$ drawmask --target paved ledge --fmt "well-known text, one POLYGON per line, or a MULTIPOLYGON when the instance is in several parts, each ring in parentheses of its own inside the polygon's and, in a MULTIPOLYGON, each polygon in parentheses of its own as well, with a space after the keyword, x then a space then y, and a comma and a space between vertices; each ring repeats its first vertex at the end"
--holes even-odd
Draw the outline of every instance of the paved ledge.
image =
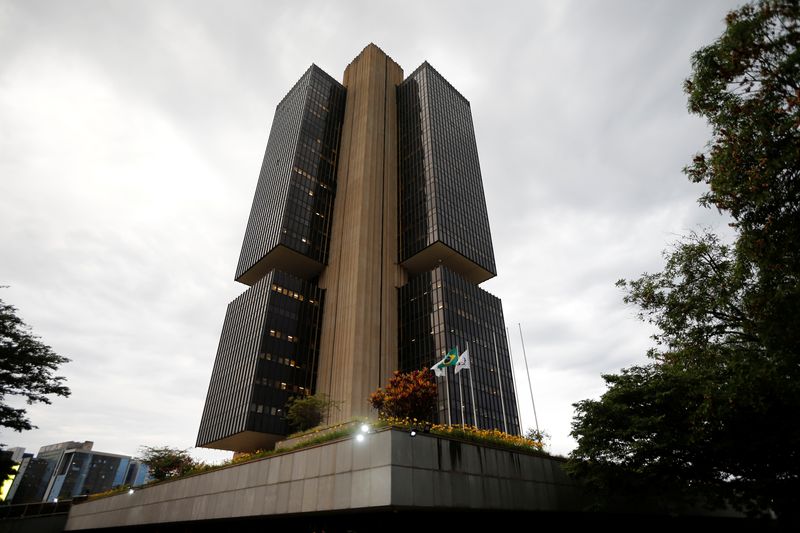
POLYGON ((208 521, 296 515, 301 513, 348 512, 393 509, 499 511, 539 511, 574 512, 582 508, 578 488, 564 473, 558 460, 452 440, 436 435, 420 434, 412 438, 407 432, 390 428, 382 428, 368 435, 362 443, 348 438, 137 490, 134 494, 121 494, 72 506, 66 527, 68 531, 177 523, 200 525, 208 521))

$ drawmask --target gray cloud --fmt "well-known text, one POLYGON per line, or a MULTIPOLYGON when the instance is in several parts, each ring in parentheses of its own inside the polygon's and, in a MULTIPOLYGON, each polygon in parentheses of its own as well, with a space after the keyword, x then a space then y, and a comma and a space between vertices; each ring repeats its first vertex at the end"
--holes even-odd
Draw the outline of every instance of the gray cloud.
MULTIPOLYGON (((231 280, 268 132, 277 103, 312 61, 335 77, 372 40, 410 72, 427 59, 471 101, 500 275, 483 286, 503 299, 519 378, 524 374, 516 323, 522 323, 531 364, 540 423, 551 430, 554 450, 567 453, 573 402, 602 393, 600 374, 643 361, 650 332, 622 302, 614 280, 661 268, 660 250, 698 222, 724 229, 725 219, 694 204, 703 187, 688 183, 680 170, 709 138, 704 122, 687 114, 681 84, 689 72, 689 54, 718 36, 732 2, 510 2, 497 5, 475 2, 408 2, 396 5, 376 2, 278 4, 263 2, 172 1, 155 3, 25 0, 0 3, 0 234, 2 298, 16 305, 39 336, 73 361, 63 368, 74 396, 30 409, 39 431, 0 435, 1 442, 30 448, 67 439, 94 439, 98 449, 133 454, 141 444, 193 446, 226 304, 244 289, 231 280)), ((519 382, 525 426, 534 425, 525 381, 519 382)))

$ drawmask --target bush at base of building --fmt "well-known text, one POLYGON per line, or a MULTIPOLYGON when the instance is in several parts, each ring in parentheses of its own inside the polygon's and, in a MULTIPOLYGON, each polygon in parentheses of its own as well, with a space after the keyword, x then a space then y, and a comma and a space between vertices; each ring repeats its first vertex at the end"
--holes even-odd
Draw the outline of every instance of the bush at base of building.
POLYGON ((396 370, 385 389, 380 388, 371 395, 369 399, 370 404, 378 411, 381 417, 405 418, 429 421, 433 419, 437 398, 437 384, 432 378, 432 372, 425 367, 421 370, 402 373, 396 370))
POLYGON ((336 407, 335 402, 331 401, 326 395, 322 394, 302 397, 295 397, 290 399, 287 404, 287 421, 291 427, 300 432, 319 426, 322 424, 326 417, 325 413, 332 407, 336 407))

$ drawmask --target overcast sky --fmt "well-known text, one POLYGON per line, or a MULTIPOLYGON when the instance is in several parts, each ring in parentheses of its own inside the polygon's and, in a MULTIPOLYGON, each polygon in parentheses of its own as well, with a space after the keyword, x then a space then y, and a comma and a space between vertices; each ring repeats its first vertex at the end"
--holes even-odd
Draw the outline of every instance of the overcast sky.
MULTIPOLYGON (((0 442, 34 451, 43 445, 68 440, 92 440, 100 451, 135 454, 140 445, 193 447, 227 303, 246 289, 232 280, 275 106, 313 61, 336 79, 369 41, 377 44, 409 73, 426 59, 471 102, 499 276, 481 286, 502 299, 513 349, 524 428, 535 425, 517 324, 522 325, 540 426, 552 435, 551 450, 566 455, 575 445, 569 434, 574 402, 603 394, 602 374, 645 361, 650 332, 623 303, 614 281, 661 269, 661 251, 682 234, 701 224, 725 232, 726 220, 695 203, 704 186, 689 183, 681 170, 710 137, 704 120, 688 114, 681 84, 690 72, 690 54, 722 33, 724 15, 739 2, 708 1, 330 2, 204 1, 0 1, 0 286, 0 298, 18 307, 22 317, 47 344, 73 361, 61 368, 73 395, 28 408, 37 431, 0 433, 0 442)), ((215 460, 230 455, 197 451, 196 456, 215 460)))

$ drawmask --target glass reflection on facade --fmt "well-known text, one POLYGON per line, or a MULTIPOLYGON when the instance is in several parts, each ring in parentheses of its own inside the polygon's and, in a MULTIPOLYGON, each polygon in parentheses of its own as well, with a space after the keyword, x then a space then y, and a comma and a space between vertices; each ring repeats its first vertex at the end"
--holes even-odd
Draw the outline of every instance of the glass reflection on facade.
POLYGON ((125 484, 138 485, 146 483, 149 478, 149 471, 143 463, 128 456, 92 451, 92 441, 78 442, 69 441, 41 447, 36 458, 26 458, 21 465, 18 476, 11 487, 12 502, 16 504, 25 503, 62 501, 71 499, 81 495, 100 493, 125 484))
MULTIPOLYGON (((520 433, 513 380, 501 302, 498 298, 465 280, 454 272, 444 267, 439 267, 429 272, 417 275, 400 289, 400 365, 403 372, 430 366, 443 358, 449 349, 458 348, 460 353, 468 348, 472 367, 457 374, 463 388, 464 422, 486 429, 496 428, 514 434, 520 433), (473 385, 477 409, 473 410, 471 391, 473 385)), ((447 400, 449 396, 451 424, 462 424, 460 401, 461 394, 453 369, 449 369, 447 382, 450 388, 445 392, 445 379, 438 379, 440 389, 438 415, 440 423, 448 422, 447 400)))

